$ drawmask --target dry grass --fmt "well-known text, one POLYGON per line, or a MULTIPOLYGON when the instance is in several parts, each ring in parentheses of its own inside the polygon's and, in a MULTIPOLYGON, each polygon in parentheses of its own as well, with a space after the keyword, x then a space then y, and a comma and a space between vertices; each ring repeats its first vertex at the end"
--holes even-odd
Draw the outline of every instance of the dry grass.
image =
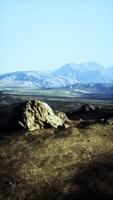
MULTIPOLYGON (((0 195, 0 199, 15 200, 17 199, 22 200, 26 199, 33 200, 42 200, 49 199, 47 200, 60 199, 73 199, 77 195, 78 199, 81 198, 81 192, 90 194, 90 192, 94 192, 96 190, 101 194, 113 195, 113 183, 109 177, 113 178, 113 173, 110 167, 113 166, 113 161, 112 157, 113 153, 113 127, 109 125, 94 124, 86 129, 78 129, 73 127, 66 129, 56 129, 40 130, 28 133, 26 135, 22 135, 8 136, 1 138, 0 151, 1 158, 0 171, 0 186, 1 190, 0 195), (99 170, 100 176, 97 173, 97 179, 94 179, 95 171, 93 175, 92 168, 99 165, 103 172, 103 177, 99 170), (108 163, 107 168, 103 166, 108 163), (99 180, 104 180, 104 184, 99 180), (78 181, 80 176, 80 181, 82 182, 78 181), (87 188, 85 186, 87 182, 87 188), (93 183, 96 186, 92 186, 93 183), (92 184, 90 181, 91 178, 92 184)), ((96 170, 98 171, 98 167, 96 170)))

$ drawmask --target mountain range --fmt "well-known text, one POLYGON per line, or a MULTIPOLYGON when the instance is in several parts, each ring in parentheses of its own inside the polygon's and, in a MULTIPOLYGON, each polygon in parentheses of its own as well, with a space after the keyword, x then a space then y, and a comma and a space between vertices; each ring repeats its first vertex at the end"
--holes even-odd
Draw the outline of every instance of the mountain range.
POLYGON ((67 87, 71 86, 71 87, 77 84, 85 84, 94 83, 92 84, 100 83, 104 84, 109 83, 113 83, 113 67, 107 67, 107 68, 95 62, 86 62, 88 63, 83 63, 79 64, 69 63, 51 72, 47 72, 29 71, 21 71, 4 74, 0 74, 0 87, 21 87, 40 88, 52 88, 67 87))

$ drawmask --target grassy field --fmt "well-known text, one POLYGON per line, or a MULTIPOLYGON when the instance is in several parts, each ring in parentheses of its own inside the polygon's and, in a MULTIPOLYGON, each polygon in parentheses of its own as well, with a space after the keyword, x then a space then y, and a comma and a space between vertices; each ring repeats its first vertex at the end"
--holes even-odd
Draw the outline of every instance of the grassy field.
MULTIPOLYGON (((62 128, 54 129, 53 128, 49 129, 38 130, 30 132, 22 132, 4 133, 2 128, 0 132, 0 200, 63 200, 96 199, 94 198, 105 199, 113 199, 113 124, 107 124, 95 123, 83 128, 77 128, 75 120, 72 120, 72 126, 66 129, 62 128)), ((55 109, 65 111, 73 111, 78 109, 84 102, 63 100, 61 101, 49 99, 45 100, 55 109)), ((27 96, 1 96, 1 109, 9 107, 9 113, 15 105, 24 100, 30 98, 27 96)), ((93 101, 93 104, 111 108, 113 108, 111 102, 101 101, 93 101)), ((4 110, 3 116, 8 115, 8 109, 4 110)), ((1 110, 2 115, 3 110, 1 110)))

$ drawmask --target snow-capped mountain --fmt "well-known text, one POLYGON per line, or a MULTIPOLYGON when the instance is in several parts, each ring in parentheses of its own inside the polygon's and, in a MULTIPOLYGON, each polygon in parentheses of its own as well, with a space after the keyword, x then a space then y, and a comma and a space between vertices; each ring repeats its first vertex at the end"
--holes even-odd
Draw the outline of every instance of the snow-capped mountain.
POLYGON ((62 75, 67 77, 71 77, 72 79, 76 79, 78 82, 83 83, 102 83, 107 81, 103 73, 103 72, 105 69, 104 67, 95 62, 87 62, 89 63, 85 63, 79 64, 69 63, 63 66, 55 71, 54 74, 59 76, 62 75))
POLYGON ((27 71, 14 72, 0 75, 0 87, 21 87, 40 88, 56 88, 60 87, 73 86, 77 84, 78 83, 94 83, 113 83, 113 67, 106 68, 95 62, 89 62, 80 64, 69 63, 67 64, 50 73, 48 72, 27 71))

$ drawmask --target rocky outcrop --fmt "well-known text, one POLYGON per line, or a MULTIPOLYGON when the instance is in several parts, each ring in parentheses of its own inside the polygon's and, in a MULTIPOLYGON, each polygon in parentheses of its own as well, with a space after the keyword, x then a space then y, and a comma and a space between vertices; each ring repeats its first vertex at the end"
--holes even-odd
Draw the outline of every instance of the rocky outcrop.
MULTIPOLYGON (((55 114, 51 108, 47 103, 41 101, 35 100, 30 100, 28 101, 27 101, 18 105, 19 106, 15 107, 12 117, 9 123, 10 128, 14 130, 33 130, 46 128, 53 127, 55 128, 60 127, 65 127, 65 121, 62 116, 64 116, 64 114, 55 115, 55 114)), ((66 119, 66 114, 65 117, 66 119)))
POLYGON ((89 104, 85 104, 81 107, 80 111, 83 112, 91 112, 95 111, 95 109, 93 105, 89 104))

